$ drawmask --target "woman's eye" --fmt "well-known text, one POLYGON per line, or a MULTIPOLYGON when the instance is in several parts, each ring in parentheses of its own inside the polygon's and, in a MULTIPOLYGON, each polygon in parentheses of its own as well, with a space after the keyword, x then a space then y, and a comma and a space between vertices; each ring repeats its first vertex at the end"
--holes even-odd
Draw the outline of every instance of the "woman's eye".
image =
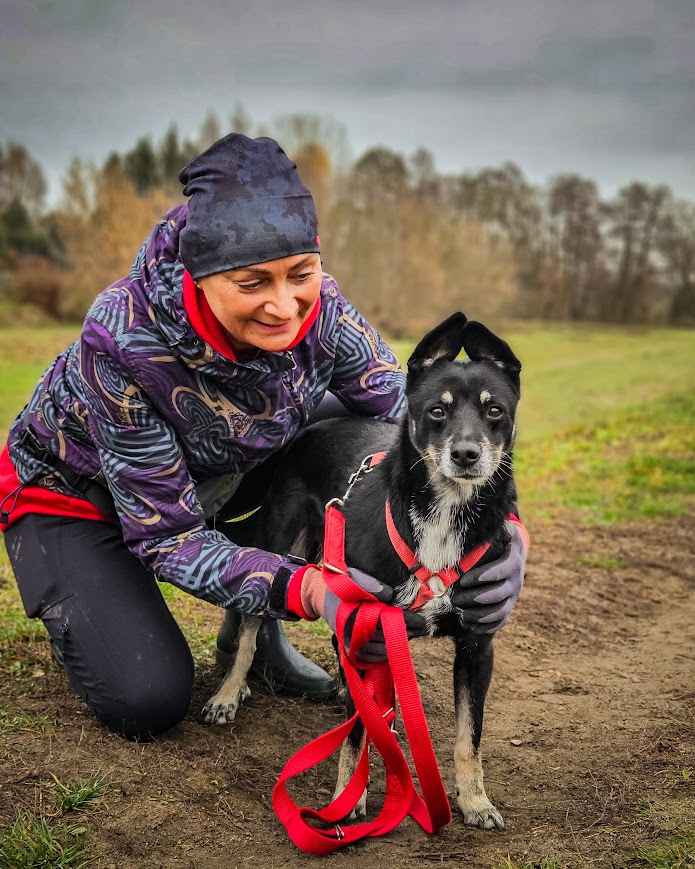
POLYGON ((429 415, 432 419, 436 421, 440 421, 444 419, 446 415, 445 411, 440 406, 435 406, 428 411, 429 415))
POLYGON ((298 274, 294 276, 294 280, 302 282, 307 280, 308 278, 312 276, 313 272, 308 272, 304 273, 298 274))
POLYGON ((489 406, 487 409, 487 416, 491 419, 499 419, 503 414, 502 409, 496 406, 489 406))
POLYGON ((239 287, 245 290, 252 290, 256 289, 260 287, 262 282, 259 280, 248 282, 238 282, 239 287))

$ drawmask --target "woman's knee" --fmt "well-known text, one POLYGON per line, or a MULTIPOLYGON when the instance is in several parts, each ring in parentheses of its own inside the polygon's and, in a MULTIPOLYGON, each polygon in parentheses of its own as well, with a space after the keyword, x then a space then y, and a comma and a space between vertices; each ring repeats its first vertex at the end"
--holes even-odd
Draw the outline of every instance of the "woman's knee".
POLYGON ((157 668, 148 668, 149 672, 139 674, 146 677, 122 683, 115 698, 104 698, 96 702, 87 701, 98 719, 113 731, 127 738, 145 740, 163 733, 181 722, 187 714, 191 700, 193 681, 193 663, 189 651, 187 655, 164 672, 157 668))

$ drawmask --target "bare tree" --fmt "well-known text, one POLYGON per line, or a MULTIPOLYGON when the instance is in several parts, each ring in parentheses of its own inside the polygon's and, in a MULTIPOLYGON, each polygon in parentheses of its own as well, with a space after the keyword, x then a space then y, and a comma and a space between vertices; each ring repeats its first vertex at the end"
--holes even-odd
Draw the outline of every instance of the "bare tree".
POLYGON ((562 277, 558 301, 558 313, 572 320, 588 319, 596 316, 595 296, 600 290, 599 286, 601 279, 607 277, 603 263, 604 246, 601 231, 601 203, 596 184, 591 180, 572 174, 557 176, 551 183, 548 196, 549 228, 555 247, 554 255, 558 262, 562 277))
POLYGON ((648 319, 651 300, 656 292, 656 270, 654 259, 657 238, 659 234, 671 200, 671 193, 667 185, 652 186, 639 182, 634 182, 619 191, 616 198, 605 207, 610 226, 609 233, 616 245, 615 255, 617 262, 616 276, 603 311, 603 318, 620 322, 631 322, 648 319))
POLYGON ((673 293, 667 317, 673 322, 682 322, 695 323, 695 204, 681 200, 674 202, 661 224, 657 242, 658 249, 665 262, 673 293))

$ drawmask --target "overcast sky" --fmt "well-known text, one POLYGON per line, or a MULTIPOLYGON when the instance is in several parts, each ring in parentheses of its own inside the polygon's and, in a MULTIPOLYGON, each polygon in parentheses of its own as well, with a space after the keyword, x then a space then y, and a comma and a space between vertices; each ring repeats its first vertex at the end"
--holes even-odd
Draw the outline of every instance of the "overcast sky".
POLYGON ((346 126, 354 155, 379 143, 409 153, 422 144, 434 153, 438 169, 453 172, 514 160, 536 182, 563 171, 577 171, 597 180, 606 194, 634 178, 671 184, 677 195, 695 198, 695 0, 363 0, 197 0, 147 0, 0 0, 0 142, 11 139, 25 143, 45 169, 55 198, 65 166, 74 155, 101 160, 111 149, 126 150, 144 133, 159 139, 172 120, 184 136, 194 136, 209 108, 226 121, 239 100, 255 121, 266 122, 278 114, 298 112, 329 114, 346 126))

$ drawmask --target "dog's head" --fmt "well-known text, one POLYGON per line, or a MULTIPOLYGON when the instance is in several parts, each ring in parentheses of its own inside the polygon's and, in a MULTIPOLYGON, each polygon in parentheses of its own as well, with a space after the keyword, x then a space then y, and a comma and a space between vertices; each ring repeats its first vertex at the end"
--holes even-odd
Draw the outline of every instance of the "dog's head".
POLYGON ((412 444, 423 457, 431 473, 457 484, 480 486, 488 482, 509 457, 515 434, 515 415, 520 393, 521 364, 508 345, 480 323, 468 320, 462 312, 452 315, 425 336, 416 347, 408 362, 407 388, 409 433, 412 444), (463 348, 471 361, 465 363, 454 361, 463 348))

